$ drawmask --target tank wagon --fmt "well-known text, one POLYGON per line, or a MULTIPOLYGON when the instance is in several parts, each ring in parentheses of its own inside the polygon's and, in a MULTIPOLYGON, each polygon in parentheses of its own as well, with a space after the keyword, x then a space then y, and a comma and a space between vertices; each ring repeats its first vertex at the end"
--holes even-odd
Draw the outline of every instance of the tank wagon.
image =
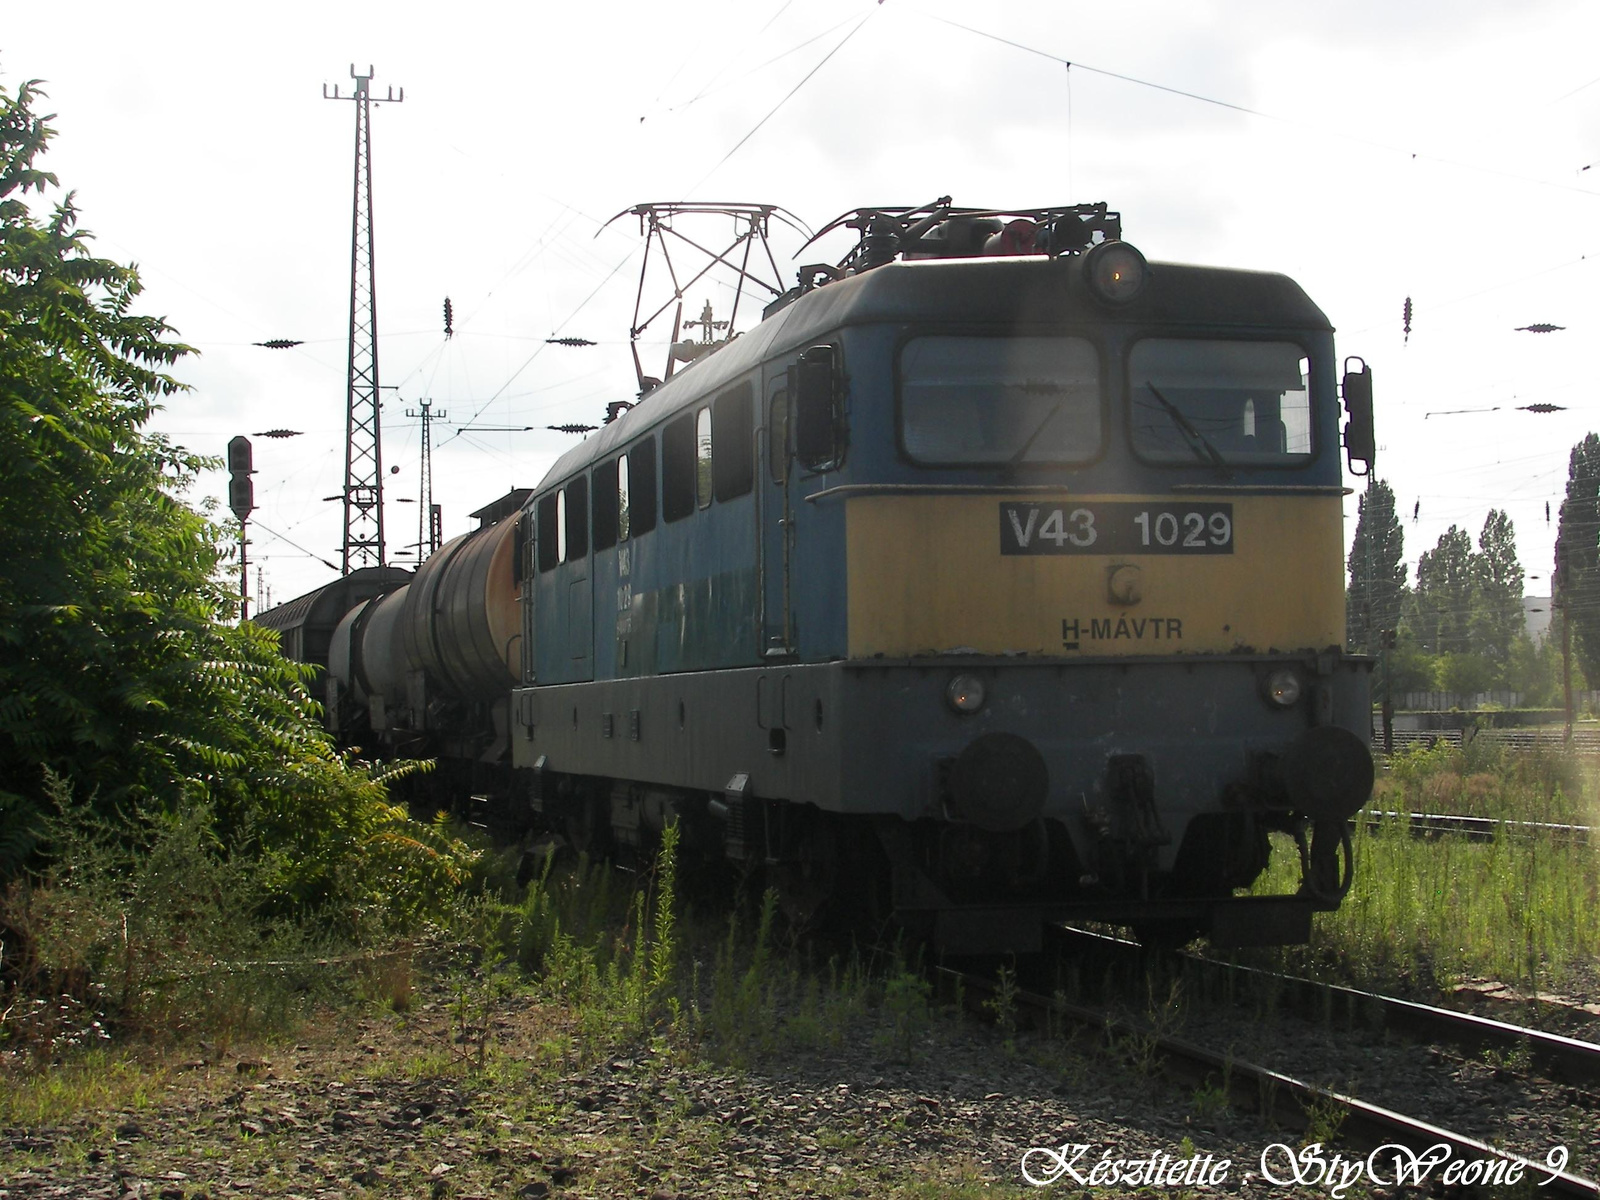
POLYGON ((278 630, 285 655, 323 667, 312 687, 324 702, 327 724, 343 743, 386 756, 437 759, 438 769, 424 784, 437 798, 462 799, 471 794, 509 794, 509 708, 511 687, 521 678, 522 617, 517 574, 519 511, 530 492, 518 489, 472 514, 479 527, 440 546, 415 573, 400 568, 366 568, 259 615, 256 622, 278 630), (303 653, 307 646, 319 648, 320 658, 303 653), (313 626, 314 635, 298 632, 302 625, 313 626))
POLYGON ((1339 369, 1327 317, 1285 276, 1143 260, 1105 205, 1014 211, 955 209, 945 201, 923 209, 864 209, 839 220, 861 236, 842 264, 802 267, 800 285, 769 306, 759 326, 696 360, 559 460, 538 487, 480 510, 481 528, 439 550, 406 585, 349 607, 328 649, 328 711, 343 736, 452 760, 476 788, 493 787, 510 816, 556 828, 595 854, 649 844, 674 819, 687 849, 765 868, 795 913, 831 908, 866 922, 892 918, 950 951, 1030 950, 1048 920, 1091 919, 1130 926, 1147 939, 1253 944, 1304 941, 1314 912, 1336 908, 1351 880, 1348 820, 1370 794, 1368 659, 1344 653, 1342 457, 1369 469, 1373 454, 1370 372, 1339 369), (1292 895, 1242 895, 1266 868, 1274 830, 1296 841, 1302 882, 1292 895))
MULTIPOLYGON (((353 606, 389 592, 409 581, 411 571, 394 566, 360 568, 319 589, 259 613, 254 622, 278 632, 282 654, 293 661, 310 664, 325 672, 328 666, 329 651, 335 629, 353 606)), ((319 674, 318 679, 325 682, 327 676, 319 674)))

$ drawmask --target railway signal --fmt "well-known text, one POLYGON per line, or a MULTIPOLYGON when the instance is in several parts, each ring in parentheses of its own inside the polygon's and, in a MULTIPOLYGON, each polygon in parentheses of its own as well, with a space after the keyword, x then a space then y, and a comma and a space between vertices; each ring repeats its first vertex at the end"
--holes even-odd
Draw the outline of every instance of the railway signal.
POLYGON ((227 460, 230 474, 229 485, 229 505, 240 524, 240 621, 247 620, 249 599, 246 552, 247 543, 246 522, 253 509, 253 464, 252 447, 249 439, 243 436, 236 436, 228 443, 227 460))
POLYGON ((230 472, 229 489, 229 505, 238 520, 243 523, 254 508, 252 476, 254 472, 252 462, 252 447, 249 439, 243 436, 236 436, 228 443, 228 467, 230 472))

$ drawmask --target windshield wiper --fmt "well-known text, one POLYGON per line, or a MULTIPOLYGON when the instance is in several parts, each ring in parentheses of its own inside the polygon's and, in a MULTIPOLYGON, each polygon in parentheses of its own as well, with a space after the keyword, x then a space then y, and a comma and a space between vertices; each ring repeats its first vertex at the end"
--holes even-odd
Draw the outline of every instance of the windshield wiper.
POLYGON ((1027 454, 1040 435, 1045 429, 1063 409, 1065 400, 1058 400, 1046 413, 1014 454, 1010 458, 1007 465, 1012 466, 1018 465, 1027 454))
POLYGON ((1190 448, 1202 462, 1208 462, 1225 475, 1232 475, 1227 462, 1213 444, 1196 428, 1179 408, 1162 394, 1150 380, 1145 384, 1170 416, 1173 422, 1189 440, 1190 448))

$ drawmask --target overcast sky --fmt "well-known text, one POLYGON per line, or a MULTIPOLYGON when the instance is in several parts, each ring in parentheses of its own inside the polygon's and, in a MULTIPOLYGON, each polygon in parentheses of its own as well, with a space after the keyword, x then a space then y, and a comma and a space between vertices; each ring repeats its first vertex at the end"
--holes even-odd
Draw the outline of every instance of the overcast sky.
MULTIPOLYGON (((349 89, 352 59, 406 99, 373 115, 381 379, 386 386, 384 454, 390 553, 416 541, 418 425, 403 414, 425 398, 449 416, 435 428, 435 489, 449 537, 470 527, 467 514, 514 486, 533 486, 572 439, 543 425, 600 420, 607 400, 632 399, 636 385, 627 340, 642 245, 631 217, 596 235, 606 218, 641 201, 690 198, 778 203, 817 228, 847 208, 931 201, 1001 207, 1108 200, 1147 258, 1281 271, 1297 279, 1338 328, 1338 349, 1374 366, 1382 476, 1396 488, 1412 563, 1453 522, 1477 534, 1491 505, 1510 511, 1532 592, 1545 591, 1570 446, 1600 424, 1593 353, 1600 314, 1600 8, 1592 0, 1290 3, 1127 0, 1117 5, 990 0, 754 0, 689 4, 278 3, 272 6, 87 1, 66 16, 46 5, 10 5, 0 29, 0 83, 43 79, 59 134, 43 163, 73 190, 101 254, 141 266, 146 311, 162 315, 202 354, 179 369, 194 391, 171 401, 154 426, 196 451, 221 454, 229 437, 287 426, 304 437, 255 443, 257 505, 251 550, 279 602, 327 581, 339 556, 343 466, 354 120, 351 104, 323 101, 323 84, 349 89), (594 349, 546 346, 553 334, 592 338, 594 349), (537 426, 535 433, 458 430, 460 424, 537 426), (272 337, 305 341, 289 352, 251 346, 272 337), (454 303, 455 337, 443 338, 444 296, 454 303), (1409 345, 1400 326, 1407 295, 1415 309, 1409 345), (1551 416, 1516 411, 1533 402, 1565 406, 1551 416), (1548 335, 1515 331, 1541 321, 1567 327, 1548 335)), ((702 286, 688 296, 692 316, 706 298, 725 308, 725 290, 702 286)), ((838 259, 849 246, 842 233, 805 257, 838 259)), ((775 238, 786 271, 800 238, 775 238)), ((650 344, 645 369, 659 374, 663 348, 650 344)))

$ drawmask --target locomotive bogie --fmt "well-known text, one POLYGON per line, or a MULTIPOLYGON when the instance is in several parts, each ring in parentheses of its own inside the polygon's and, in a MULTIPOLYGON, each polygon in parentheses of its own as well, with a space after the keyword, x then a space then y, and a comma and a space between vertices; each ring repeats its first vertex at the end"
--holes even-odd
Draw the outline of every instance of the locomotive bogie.
MULTIPOLYGON (((1354 780, 1332 799, 1297 792, 1291 767, 1309 731, 1354 722, 1366 698, 1363 664, 1330 651, 1322 655, 1141 659, 1062 663, 985 659, 862 661, 710 672, 521 689, 514 695, 514 759, 547 777, 657 781, 700 813, 737 783, 738 797, 777 821, 787 809, 823 812, 876 842, 893 870, 917 877, 929 910, 983 898, 1004 899, 1039 921, 1049 912, 1113 920, 1141 897, 1192 909, 1208 925, 1219 899, 1251 884, 1266 864, 1266 832, 1321 819, 1342 821, 1364 801, 1372 780, 1358 769, 1366 748, 1354 738, 1336 750, 1355 759, 1354 780), (1266 679, 1287 666, 1306 682, 1297 704, 1281 707, 1264 694, 1266 679), (963 676, 979 681, 986 698, 980 710, 963 714, 949 703, 948 681, 963 676)), ((637 842, 618 809, 616 837, 637 842)), ((740 832, 727 845, 732 857, 747 853, 740 832)))

